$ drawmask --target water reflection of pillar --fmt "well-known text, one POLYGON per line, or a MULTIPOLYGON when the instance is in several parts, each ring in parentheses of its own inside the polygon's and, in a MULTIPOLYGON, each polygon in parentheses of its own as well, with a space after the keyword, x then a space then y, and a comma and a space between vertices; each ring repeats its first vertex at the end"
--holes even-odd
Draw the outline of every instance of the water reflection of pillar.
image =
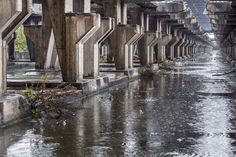
POLYGON ((76 131, 76 140, 78 143, 77 154, 79 154, 84 151, 83 149, 85 146, 85 135, 86 137, 85 132, 85 110, 78 110, 77 115, 78 115, 77 118, 76 123, 77 123, 75 131, 76 131))
POLYGON ((134 105, 136 104, 131 101, 129 101, 133 99, 132 94, 132 88, 128 88, 128 90, 125 90, 125 94, 124 92, 125 98, 125 114, 124 118, 125 123, 124 132, 123 143, 125 144, 124 151, 125 155, 131 154, 129 153, 132 152, 136 152, 137 144, 137 139, 138 139, 136 135, 137 135, 135 129, 135 124, 137 120, 138 114, 137 110, 136 110, 134 105))
POLYGON ((4 154, 1 154, 2 153, 7 152, 7 150, 13 143, 17 143, 18 140, 20 140, 19 137, 23 136, 28 128, 28 126, 24 124, 18 124, 20 125, 16 125, 9 127, 8 127, 4 129, 0 129, 0 151, 0 156, 4 156, 4 154), (16 135, 18 136, 15 136, 16 135))
POLYGON ((125 99, 125 94, 124 90, 118 90, 120 91, 116 91, 113 95, 113 100, 111 110, 111 114, 110 112, 111 118, 111 123, 109 127, 110 127, 110 136, 112 136, 111 139, 116 139, 115 141, 113 140, 111 141, 111 145, 114 146, 114 151, 113 149, 115 155, 120 156, 117 154, 123 154, 123 146, 122 148, 123 143, 124 129, 125 125, 124 116, 125 110, 124 103, 125 103, 127 99, 125 99))
MULTIPOLYGON (((112 117, 115 116, 111 113, 112 101, 110 101, 110 95, 107 93, 103 94, 105 95, 94 96, 87 99, 82 102, 83 106, 86 106, 86 109, 80 110, 79 111, 78 110, 76 124, 77 122, 76 128, 77 154, 84 155, 84 153, 87 153, 96 154, 97 149, 89 149, 89 152, 86 148, 93 146, 98 146, 100 141, 104 142, 103 139, 105 135, 106 137, 106 141, 105 141, 107 145, 110 145, 109 141, 113 141, 111 136, 113 136, 115 131, 111 131, 111 135, 108 128, 112 128, 112 117), (104 130, 103 126, 105 126, 105 131, 109 132, 104 132, 104 130)), ((116 121, 115 119, 113 122, 116 121)))
MULTIPOLYGON (((97 97, 92 97, 84 101, 83 105, 87 107, 87 109, 79 111, 77 119, 77 131, 78 135, 75 137, 78 137, 77 141, 79 141, 81 149, 86 147, 87 146, 92 145, 96 145, 96 141, 98 140, 98 136, 100 131, 100 106, 98 102, 97 97)), ((82 151, 84 150, 78 150, 78 153, 82 151)))
POLYGON ((169 79, 168 86, 171 88, 173 88, 175 82, 174 81, 175 75, 174 75, 170 74, 172 75, 168 75, 169 79))
MULTIPOLYGON (((148 84, 147 89, 152 90, 153 90, 154 86, 154 79, 150 79, 148 84)), ((154 93, 155 92, 151 91, 147 93, 147 97, 152 98, 154 97, 154 93)))
MULTIPOLYGON (((160 82, 159 80, 160 84, 159 83, 160 87, 160 89, 159 87, 160 91, 160 95, 161 97, 165 97, 166 93, 166 75, 161 75, 160 78, 160 82)), ((162 98, 161 100, 163 100, 162 98)))

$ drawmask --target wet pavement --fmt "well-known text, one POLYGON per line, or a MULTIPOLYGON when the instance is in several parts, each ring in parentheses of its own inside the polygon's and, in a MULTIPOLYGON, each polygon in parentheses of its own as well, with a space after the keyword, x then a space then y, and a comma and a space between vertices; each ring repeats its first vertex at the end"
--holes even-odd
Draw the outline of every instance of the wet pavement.
POLYGON ((29 120, 15 126, 10 127, 0 131, 0 156, 13 157, 114 157, 178 157, 231 157, 236 156, 236 99, 235 95, 236 89, 236 74, 222 75, 213 76, 216 74, 220 74, 230 70, 230 65, 226 63, 222 56, 215 51, 211 54, 202 54, 191 60, 181 63, 174 63, 177 65, 168 71, 163 71, 158 75, 153 78, 144 78, 112 89, 108 92, 102 93, 84 100, 76 98, 70 98, 66 101, 80 107, 71 118, 60 120, 48 120, 39 124, 39 123, 29 120))

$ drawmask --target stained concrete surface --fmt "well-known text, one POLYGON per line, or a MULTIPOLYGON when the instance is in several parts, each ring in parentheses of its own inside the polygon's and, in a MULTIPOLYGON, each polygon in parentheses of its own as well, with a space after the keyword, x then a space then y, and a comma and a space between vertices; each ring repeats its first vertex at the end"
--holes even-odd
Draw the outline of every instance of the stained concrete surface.
POLYGON ((181 63, 177 63, 168 71, 164 70, 158 75, 153 78, 144 78, 112 89, 108 92, 102 93, 83 100, 73 97, 66 99, 66 101, 80 107, 71 118, 56 120, 47 120, 39 123, 34 121, 27 121, 12 127, 0 130, 0 156, 13 157, 58 156, 64 157, 91 156, 114 157, 118 156, 163 157, 187 157, 191 156, 202 157, 227 157, 236 156, 236 100, 235 96, 236 74, 213 76, 214 74, 223 73, 231 69, 219 52, 214 52, 197 56, 193 59, 181 63))

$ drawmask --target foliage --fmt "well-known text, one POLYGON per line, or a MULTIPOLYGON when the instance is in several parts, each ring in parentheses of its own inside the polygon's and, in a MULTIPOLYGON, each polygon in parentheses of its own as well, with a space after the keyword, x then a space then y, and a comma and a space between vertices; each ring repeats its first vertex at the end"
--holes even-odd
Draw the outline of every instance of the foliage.
POLYGON ((25 52, 27 51, 27 47, 26 38, 24 34, 24 30, 23 26, 22 26, 18 28, 16 32, 16 42, 15 47, 16 51, 21 52, 25 52))

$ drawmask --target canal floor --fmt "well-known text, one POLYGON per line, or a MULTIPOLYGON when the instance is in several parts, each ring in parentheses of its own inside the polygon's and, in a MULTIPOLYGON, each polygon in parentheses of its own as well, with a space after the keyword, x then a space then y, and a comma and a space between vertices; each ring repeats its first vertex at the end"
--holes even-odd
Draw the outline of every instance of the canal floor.
POLYGON ((74 97, 67 100, 70 103, 79 106, 75 114, 68 118, 60 120, 47 120, 40 123, 30 120, 8 128, 0 130, 0 156, 11 157, 124 157, 232 157, 236 155, 236 74, 221 74, 231 70, 230 64, 226 62, 219 52, 213 51, 212 53, 202 54, 191 60, 180 63, 168 70, 164 70, 158 75, 151 78, 142 78, 133 82, 116 87, 106 92, 81 100, 74 97))

